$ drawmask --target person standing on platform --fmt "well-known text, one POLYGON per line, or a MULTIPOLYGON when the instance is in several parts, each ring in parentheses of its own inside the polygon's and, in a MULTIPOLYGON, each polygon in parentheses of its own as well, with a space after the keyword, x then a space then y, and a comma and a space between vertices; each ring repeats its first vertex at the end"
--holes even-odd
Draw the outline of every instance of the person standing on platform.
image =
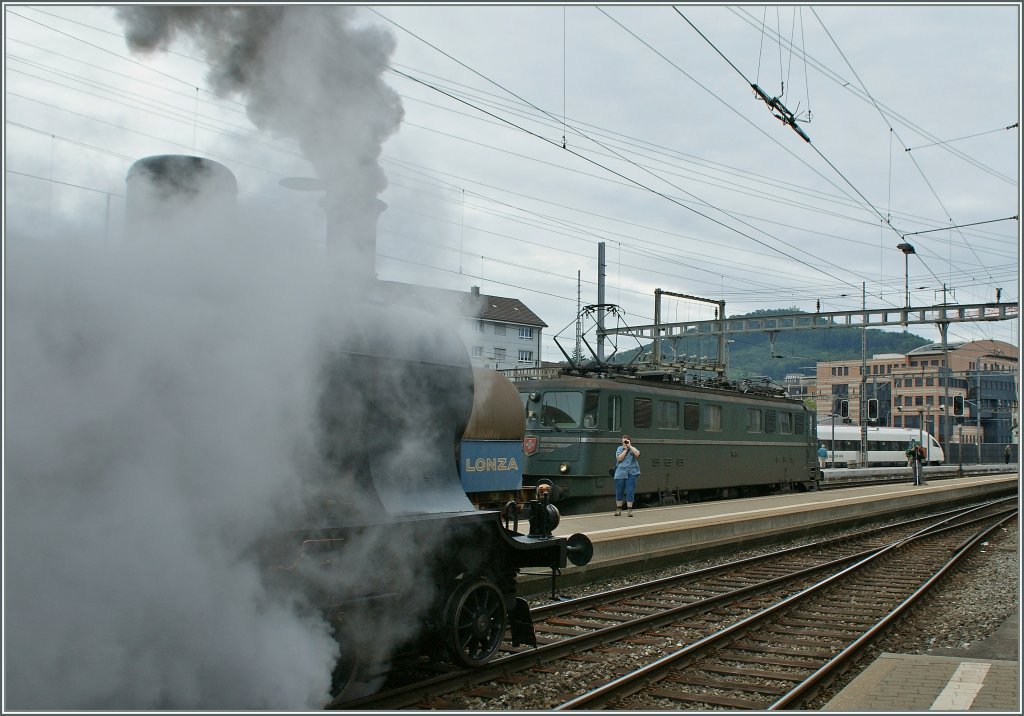
POLYGON ((921 463, 923 450, 918 446, 916 441, 912 440, 908 448, 905 453, 908 460, 908 465, 912 471, 912 483, 916 486, 922 484, 921 467, 921 463))
POLYGON ((624 500, 627 507, 629 517, 633 516, 633 503, 637 478, 640 474, 640 468, 638 460, 640 452, 636 447, 632 445, 630 436, 623 435, 621 445, 616 448, 616 464, 614 472, 614 477, 616 497, 616 516, 620 516, 624 500))
POLYGON ((823 469, 825 468, 828 455, 828 452, 822 443, 817 452, 819 463, 820 468, 823 469))
POLYGON ((1012 452, 1011 444, 1006 444, 1004 451, 1004 460, 1005 464, 1009 464, 1012 452))

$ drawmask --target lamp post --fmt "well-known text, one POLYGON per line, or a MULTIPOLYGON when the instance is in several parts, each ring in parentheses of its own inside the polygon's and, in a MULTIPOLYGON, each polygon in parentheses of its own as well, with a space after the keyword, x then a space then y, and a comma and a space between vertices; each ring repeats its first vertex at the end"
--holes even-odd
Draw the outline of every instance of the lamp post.
POLYGON ((904 241, 896 246, 903 252, 905 257, 905 294, 906 308, 910 308, 909 293, 909 255, 916 254, 915 248, 909 243, 904 241))

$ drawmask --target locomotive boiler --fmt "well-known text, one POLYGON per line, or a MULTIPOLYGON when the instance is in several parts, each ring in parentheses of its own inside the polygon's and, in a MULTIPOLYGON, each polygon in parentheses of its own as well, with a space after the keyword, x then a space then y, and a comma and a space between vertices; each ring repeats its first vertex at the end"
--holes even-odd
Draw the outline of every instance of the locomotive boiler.
MULTIPOLYGON (((342 277, 347 283, 337 322, 320 348, 311 454, 302 465, 301 494, 293 496, 298 509, 282 509, 280 529, 253 539, 269 590, 301 595, 301 608, 328 625, 340 647, 331 694, 338 703, 379 689, 395 653, 415 650, 471 668, 490 661, 507 635, 513 645, 536 644, 528 605, 516 592, 517 575, 522 568, 547 568, 554 574, 570 562, 582 566, 593 551, 585 535, 553 536, 559 513, 543 494, 534 500, 528 532, 498 510, 475 510, 461 483, 457 461, 474 406, 474 376, 467 350, 444 316, 402 302, 401 292, 373 279, 373 230, 383 203, 352 207, 333 194, 321 203, 328 211, 328 248, 344 234, 355 249, 342 277)), ((235 180, 228 168, 204 158, 163 155, 138 160, 128 173, 128 220, 134 231, 145 233, 171 221, 216 216, 216 226, 190 227, 191 234, 203 228, 212 236, 227 231, 235 216, 235 180)), ((493 392, 493 415, 514 415, 519 425, 499 429, 499 437, 521 449, 522 407, 515 389, 493 392)))

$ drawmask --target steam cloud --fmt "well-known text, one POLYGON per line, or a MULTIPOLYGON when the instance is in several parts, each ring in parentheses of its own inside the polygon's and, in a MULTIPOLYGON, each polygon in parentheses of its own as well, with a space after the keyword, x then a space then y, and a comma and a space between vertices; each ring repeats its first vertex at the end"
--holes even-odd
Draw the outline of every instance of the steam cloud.
POLYGON ((273 594, 263 587, 256 562, 243 559, 249 540, 278 523, 301 488, 294 461, 309 449, 316 384, 304 376, 314 375, 315 324, 309 309, 321 300, 311 282, 308 293, 269 297, 263 287, 274 278, 256 266, 229 278, 225 258, 210 250, 205 265, 174 250, 114 253, 71 244, 42 246, 11 242, 7 300, 7 426, 6 521, 7 705, 16 708, 73 709, 173 708, 309 708, 323 704, 329 685, 329 667, 336 650, 324 624, 296 609, 295 595, 273 594))
POLYGON ((399 96, 381 80, 395 43, 392 35, 376 27, 353 28, 350 23, 356 11, 352 7, 216 6, 164 7, 119 7, 118 16, 125 23, 127 41, 133 50, 165 49, 180 35, 195 43, 213 65, 208 79, 217 93, 244 95, 250 118, 257 127, 277 135, 296 138, 318 175, 346 196, 375 198, 386 186, 385 176, 377 163, 383 141, 397 130, 403 115, 399 96))
MULTIPOLYGON (((100 248, 66 235, 58 242, 9 236, 5 338, 7 460, 5 482, 6 707, 20 709, 306 709, 324 706, 339 646, 321 615, 293 584, 271 585, 251 548, 259 536, 303 525, 309 502, 334 494, 346 508, 357 509, 369 497, 359 489, 357 468, 326 464, 321 444, 325 354, 337 348, 350 328, 343 316, 357 289, 346 285, 317 257, 274 243, 225 241, 199 245, 169 228, 167 235, 132 236, 126 245, 100 248)), ((394 41, 379 29, 350 27, 353 9, 344 7, 191 7, 119 7, 130 44, 136 49, 162 49, 184 34, 206 51, 214 67, 210 79, 219 90, 245 96, 253 122, 270 133, 297 138, 319 175, 357 207, 369 204, 386 184, 377 162, 382 142, 398 127, 402 114, 398 98, 380 79, 394 41)), ((389 578, 403 585, 424 582, 424 558, 393 531, 382 530, 338 557, 334 574, 372 586, 386 563, 389 578)), ((367 625, 381 657, 408 632, 432 594, 424 588, 420 603, 367 625)), ((411 435, 396 455, 436 450, 436 435, 411 435)), ((394 475, 408 469, 391 456, 386 469, 394 475)))

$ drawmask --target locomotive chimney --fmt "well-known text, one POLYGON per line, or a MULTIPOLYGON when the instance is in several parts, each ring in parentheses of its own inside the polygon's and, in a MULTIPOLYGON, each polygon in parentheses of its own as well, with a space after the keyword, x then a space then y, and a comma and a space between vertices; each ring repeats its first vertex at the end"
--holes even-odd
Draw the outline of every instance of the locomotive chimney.
POLYGON ((327 194, 319 201, 326 214, 326 240, 328 252, 334 256, 343 257, 343 265, 352 276, 363 279, 371 279, 376 276, 375 263, 377 225, 380 216, 387 207, 387 203, 375 198, 364 198, 354 199, 341 192, 328 188, 327 194))
POLYGON ((176 236, 203 239, 229 235, 236 218, 237 182, 232 172, 222 164, 205 158, 187 155, 156 155, 143 158, 133 163, 126 175, 126 234, 132 238, 171 233, 176 236))

